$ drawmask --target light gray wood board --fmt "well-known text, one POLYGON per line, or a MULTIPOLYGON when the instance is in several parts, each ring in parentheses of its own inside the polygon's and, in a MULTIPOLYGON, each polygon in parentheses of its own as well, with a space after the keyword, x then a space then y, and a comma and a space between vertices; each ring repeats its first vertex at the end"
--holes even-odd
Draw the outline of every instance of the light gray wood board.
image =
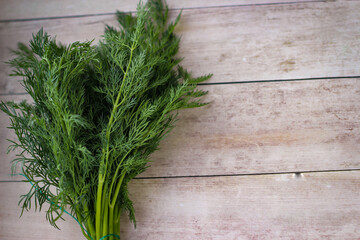
MULTIPOLYGON (((94 14, 106 14, 115 12, 116 10, 125 11, 135 11, 137 6, 138 1, 130 0, 108 0, 105 2, 96 0, 78 1, 64 0, 60 1, 54 0, 14 0, 10 1, 6 0, 0 0, 0 20, 23 19, 39 18, 72 16, 94 14)), ((174 0, 166 0, 170 9, 187 8, 204 8, 226 6, 265 4, 271 4, 286 3, 290 1, 286 0, 224 0, 220 1, 214 0, 184 0, 180 1, 174 0)), ((298 0, 295 2, 306 2, 312 0, 298 0)))
MULTIPOLYGON (((347 76, 360 76, 359 64, 360 60, 360 16, 358 12, 360 1, 331 1, 329 2, 319 2, 288 4, 197 9, 184 10, 182 18, 176 31, 182 38, 179 57, 184 57, 183 65, 197 75, 211 73, 215 74, 208 82, 229 82, 263 80, 347 76)), ((15 48, 18 41, 28 41, 33 33, 42 27, 52 35, 56 35, 58 40, 65 43, 81 40, 99 39, 105 24, 116 25, 115 17, 111 15, 37 21, 0 23, 0 61, 4 61, 10 58, 7 48, 15 48)), ((0 77, 0 93, 13 93, 23 91, 17 83, 16 79, 10 79, 6 76, 9 71, 2 63, 0 77)), ((172 11, 171 16, 175 17, 179 11, 172 11)))
MULTIPOLYGON (((328 80, 254 83, 242 84, 209 85, 199 87, 209 92, 204 101, 210 101, 210 105, 197 109, 188 109, 180 112, 177 125, 173 131, 160 145, 160 150, 154 153, 151 158, 151 166, 141 176, 146 177, 163 176, 213 175, 313 171, 355 169, 360 167, 360 79, 330 79, 328 80)), ((9 162, 14 156, 5 154, 8 143, 5 139, 14 137, 9 130, 5 128, 9 122, 4 113, 0 113, 0 155, 3 156, 0 165, 0 180, 11 180, 9 162)), ((7 96, 6 99, 22 99, 26 96, 7 96)))
MULTIPOLYGON (((151 239, 162 240, 175 239, 192 240, 197 239, 205 240, 209 239, 215 240, 232 239, 236 240, 259 239, 288 239, 307 240, 318 239, 351 240, 360 238, 360 191, 360 172, 335 172, 333 173, 319 173, 303 174, 297 178, 294 174, 267 175, 232 177, 156 179, 134 180, 130 185, 130 193, 136 210, 137 228, 133 228, 124 215, 121 224, 121 237, 125 240, 151 239)), ((18 218, 20 210, 17 204, 19 195, 26 192, 29 187, 29 183, 8 183, 0 182, 0 238, 8 240, 29 239, 57 239, 83 239, 78 225, 72 218, 66 217, 67 221, 61 224, 62 231, 54 230, 45 220, 45 213, 26 212, 22 218, 18 218)))

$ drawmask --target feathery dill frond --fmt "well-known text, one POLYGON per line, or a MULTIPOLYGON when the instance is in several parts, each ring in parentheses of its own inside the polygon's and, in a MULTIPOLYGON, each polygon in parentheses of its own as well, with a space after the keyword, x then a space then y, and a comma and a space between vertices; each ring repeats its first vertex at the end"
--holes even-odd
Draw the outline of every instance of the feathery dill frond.
POLYGON ((173 23, 168 23, 168 7, 160 0, 151 0, 145 5, 139 4, 136 16, 126 13, 116 13, 120 28, 106 26, 103 38, 97 46, 93 46, 91 42, 76 42, 67 46, 59 44, 41 29, 30 42, 29 46, 20 43, 17 51, 13 51, 16 57, 8 62, 14 70, 12 75, 24 78, 22 84, 33 100, 32 104, 25 102, 17 103, 11 102, 1 103, 0 109, 11 118, 11 127, 19 139, 12 142, 11 149, 22 149, 13 163, 21 165, 24 174, 34 185, 20 200, 23 210, 31 209, 32 199, 35 204, 35 209, 43 207, 45 202, 51 201, 47 213, 47 218, 52 225, 56 226, 57 220, 62 219, 65 208, 70 209, 87 231, 84 235, 89 239, 99 239, 108 234, 119 234, 120 213, 127 212, 131 221, 136 223, 133 205, 129 197, 127 185, 131 180, 147 168, 150 154, 156 150, 160 142, 173 127, 179 109, 200 107, 206 104, 200 101, 206 92, 196 89, 197 84, 207 80, 211 75, 193 78, 190 73, 180 66, 181 59, 175 57, 179 49, 180 38, 175 35, 174 30, 180 19, 180 14, 173 23))

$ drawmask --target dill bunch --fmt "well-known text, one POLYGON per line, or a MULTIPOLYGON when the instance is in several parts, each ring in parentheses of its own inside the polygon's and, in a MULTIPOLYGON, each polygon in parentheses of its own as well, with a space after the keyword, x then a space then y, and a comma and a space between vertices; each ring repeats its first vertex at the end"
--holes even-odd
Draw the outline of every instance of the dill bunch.
POLYGON ((8 62, 14 70, 12 75, 22 77, 22 83, 26 91, 32 98, 33 102, 1 102, 0 109, 11 118, 11 126, 18 139, 12 141, 9 150, 21 149, 13 161, 13 171, 19 163, 23 174, 32 185, 28 193, 22 195, 19 203, 23 210, 29 210, 33 203, 40 211, 46 202, 50 202, 46 214, 47 220, 55 227, 67 209, 76 217, 81 226, 84 236, 88 239, 100 239, 118 237, 120 233, 120 215, 126 212, 135 225, 134 208, 130 199, 127 186, 129 181, 146 169, 150 154, 156 150, 160 142, 173 127, 178 109, 200 107, 204 105, 199 99, 207 93, 196 89, 197 84, 209 79, 211 75, 194 78, 179 64, 181 60, 175 56, 178 51, 180 39, 174 34, 174 29, 180 18, 180 14, 173 23, 168 24, 168 7, 160 0, 151 0, 146 5, 139 4, 136 16, 129 14, 117 12, 117 18, 121 28, 106 26, 103 38, 96 46, 89 42, 75 42, 67 46, 59 44, 41 29, 33 38, 28 46, 19 42, 17 50, 13 51, 16 57, 8 62))

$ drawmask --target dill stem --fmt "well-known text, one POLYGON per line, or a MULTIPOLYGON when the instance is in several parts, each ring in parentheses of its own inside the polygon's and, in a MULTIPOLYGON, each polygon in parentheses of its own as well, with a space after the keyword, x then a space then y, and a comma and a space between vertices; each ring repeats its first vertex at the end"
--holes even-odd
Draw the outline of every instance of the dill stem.
MULTIPOLYGON (((105 189, 103 196, 102 205, 102 209, 104 213, 103 218, 103 225, 102 229, 103 231, 102 235, 104 236, 108 234, 109 229, 108 228, 109 220, 108 211, 109 213, 109 208, 106 199, 107 188, 108 189, 107 185, 106 184, 105 189)), ((110 231, 111 233, 111 228, 110 231)), ((111 219, 110 220, 111 222, 111 219)))
POLYGON ((122 102, 119 104, 120 99, 123 87, 127 77, 130 67, 132 61, 133 53, 133 52, 135 48, 135 42, 134 42, 131 48, 129 60, 126 71, 122 80, 122 83, 115 102, 111 114, 107 128, 106 135, 106 139, 108 140, 107 145, 106 160, 108 160, 109 154, 109 142, 112 125, 114 120, 114 116, 117 109, 121 104, 122 102))
POLYGON ((123 87, 127 77, 132 60, 133 54, 133 52, 135 48, 136 42, 134 41, 131 48, 130 56, 127 68, 123 78, 122 83, 115 102, 113 107, 109 121, 107 126, 106 137, 107 143, 106 141, 106 145, 105 160, 103 157, 100 164, 99 171, 99 177, 97 193, 96 208, 96 235, 97 239, 100 239, 102 231, 101 227, 102 211, 101 206, 102 208, 102 196, 104 180, 106 175, 106 168, 108 163, 110 152, 110 136, 111 130, 113 123, 115 114, 117 109, 122 102, 119 104, 120 99, 123 87), (104 164, 105 164, 105 172, 103 172, 102 173, 104 164))
POLYGON ((118 204, 117 206, 116 204, 115 209, 115 213, 114 228, 114 234, 118 235, 119 237, 120 235, 120 223, 121 209, 118 204))
POLYGON ((115 194, 114 195, 111 203, 110 206, 114 207, 119 193, 123 180, 125 176, 125 172, 123 173, 122 174, 119 180, 119 181, 115 190, 115 194))
POLYGON ((132 149, 128 151, 123 157, 119 163, 116 170, 111 183, 109 191, 109 205, 111 202, 111 196, 114 184, 115 184, 116 179, 118 176, 119 171, 122 163, 130 152, 131 152, 132 149))
MULTIPOLYGON (((81 218, 81 213, 77 212, 76 211, 76 215, 79 222, 82 223, 83 221, 82 216, 81 218)), ((81 230, 84 236, 89 240, 91 240, 90 236, 87 234, 85 232, 83 227, 81 227, 81 230)))
MULTIPOLYGON (((87 226, 88 226, 87 230, 89 231, 91 236, 95 236, 96 234, 96 230, 95 232, 94 226, 92 220, 93 219, 89 216, 87 219, 87 226)), ((84 203, 84 209, 87 214, 89 214, 89 209, 86 203, 84 203)))
POLYGON ((96 205, 96 226, 95 224, 96 230, 96 238, 99 239, 100 239, 102 231, 101 230, 101 221, 102 213, 101 209, 102 205, 102 193, 104 180, 104 176, 105 175, 101 174, 99 176, 99 181, 97 194, 96 205))
POLYGON ((114 208, 113 206, 109 206, 109 233, 114 233, 114 208))

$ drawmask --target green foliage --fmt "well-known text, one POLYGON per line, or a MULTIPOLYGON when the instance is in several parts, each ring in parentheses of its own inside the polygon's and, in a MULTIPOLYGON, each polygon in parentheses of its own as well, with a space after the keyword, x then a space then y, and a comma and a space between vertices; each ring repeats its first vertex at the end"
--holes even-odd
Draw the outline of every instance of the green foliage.
POLYGON ((57 220, 62 218, 65 208, 70 209, 91 236, 83 232, 88 239, 98 239, 110 233, 119 234, 119 219, 122 212, 127 212, 131 220, 135 223, 134 211, 127 188, 128 182, 146 169, 150 154, 156 150, 160 141, 173 128, 176 117, 176 110, 204 106, 198 99, 207 93, 196 89, 197 84, 208 79, 210 75, 194 78, 184 69, 178 65, 182 61, 174 56, 178 53, 180 39, 174 34, 174 29, 180 18, 180 14, 174 23, 167 24, 168 8, 161 0, 153 0, 144 5, 139 4, 136 16, 119 12, 117 14, 120 29, 107 26, 102 40, 96 47, 90 42, 76 42, 66 46, 58 45, 55 40, 41 30, 34 36, 29 46, 20 43, 17 50, 12 52, 17 56, 8 63, 14 68, 13 75, 22 77, 24 87, 34 100, 33 105, 24 101, 20 103, 9 102, 1 104, 0 109, 11 118, 11 127, 19 139, 11 142, 10 150, 21 149, 20 155, 14 161, 14 165, 20 164, 24 174, 34 185, 27 194, 23 195, 20 202, 24 211, 30 209, 33 200, 36 209, 40 209, 49 198, 52 202, 47 211, 47 218, 52 225, 56 226, 57 220))

